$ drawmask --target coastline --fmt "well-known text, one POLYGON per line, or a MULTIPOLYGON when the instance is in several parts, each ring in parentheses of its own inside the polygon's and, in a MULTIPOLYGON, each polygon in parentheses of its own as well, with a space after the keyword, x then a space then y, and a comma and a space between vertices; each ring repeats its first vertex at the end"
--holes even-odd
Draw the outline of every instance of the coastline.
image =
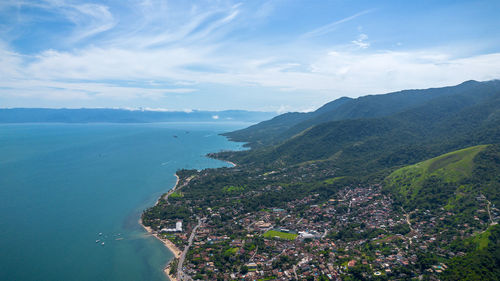
MULTIPOLYGON (((152 227, 145 226, 142 221, 142 217, 139 218, 139 223, 147 232, 149 234, 153 236, 161 242, 169 251, 173 253, 174 257, 174 258, 178 259, 180 256, 182 252, 176 245, 167 239, 162 239, 156 232, 155 234, 151 228, 152 227)), ((165 266, 163 271, 171 281, 178 281, 178 279, 174 276, 170 275, 168 271, 168 265, 170 264, 171 260, 169 260, 165 266)), ((174 174, 177 180, 174 186, 171 190, 169 190, 165 196, 168 198, 169 195, 176 190, 180 180, 179 176, 176 174, 174 174)), ((159 201, 162 197, 160 197, 156 202, 154 206, 158 205, 159 201)))
POLYGON ((234 162, 226 160, 221 160, 228 163, 232 165, 234 166, 232 167, 236 167, 237 166, 234 162))
MULTIPOLYGON (((173 253, 175 259, 179 259, 182 253, 182 251, 173 243, 167 239, 163 239, 149 227, 144 225, 142 221, 142 215, 139 219, 139 223, 147 232, 149 234, 153 236, 161 242, 169 251, 173 253)), ((171 194, 177 190, 180 180, 179 176, 175 172, 174 176, 176 177, 176 182, 173 188, 169 190, 166 194, 159 197, 154 206, 158 205, 161 198, 165 197, 166 200, 171 194)), ((165 274, 171 281, 180 281, 177 279, 177 275, 172 276, 169 272, 169 265, 173 260, 169 260, 165 266, 163 270, 165 274)), ((234 162, 225 160, 221 160, 235 167, 238 166, 234 162)), ((189 178, 188 181, 189 183, 189 178)))

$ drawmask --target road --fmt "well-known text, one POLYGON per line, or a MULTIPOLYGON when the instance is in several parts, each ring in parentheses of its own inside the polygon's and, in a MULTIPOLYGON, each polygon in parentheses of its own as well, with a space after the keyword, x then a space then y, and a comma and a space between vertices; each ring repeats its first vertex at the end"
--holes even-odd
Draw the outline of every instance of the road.
POLYGON ((198 217, 198 224, 194 227, 188 240, 188 244, 184 249, 179 259, 177 271, 177 278, 179 281, 182 280, 192 280, 192 278, 188 275, 183 272, 183 264, 188 251, 193 241, 196 234, 196 231, 201 224, 205 220, 198 217))
POLYGON ((489 200, 485 200, 487 201, 487 210, 491 224, 490 222, 490 225, 494 225, 497 223, 495 222, 494 222, 491 214, 491 210, 490 205, 491 207, 491 202, 489 200))

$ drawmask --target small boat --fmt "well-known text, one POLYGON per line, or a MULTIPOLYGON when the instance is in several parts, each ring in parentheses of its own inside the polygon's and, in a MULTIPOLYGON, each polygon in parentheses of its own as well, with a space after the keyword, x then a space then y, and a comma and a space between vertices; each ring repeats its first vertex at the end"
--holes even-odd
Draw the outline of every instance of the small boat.
POLYGON ((96 240, 95 243, 99 243, 100 241, 101 240, 96 240))
POLYGON ((99 236, 102 236, 103 233, 101 233, 103 232, 99 233, 99 236))
POLYGON ((101 245, 105 245, 105 242, 102 242, 101 245))

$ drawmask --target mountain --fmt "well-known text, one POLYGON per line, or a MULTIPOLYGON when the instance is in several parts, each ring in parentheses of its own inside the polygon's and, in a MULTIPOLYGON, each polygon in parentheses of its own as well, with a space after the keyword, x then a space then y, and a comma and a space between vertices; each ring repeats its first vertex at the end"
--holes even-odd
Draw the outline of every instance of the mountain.
POLYGON ((418 162, 457 149, 480 144, 496 143, 500 138, 500 81, 470 82, 459 85, 460 91, 450 90, 451 88, 431 90, 439 94, 421 105, 384 117, 349 119, 319 123, 275 145, 270 145, 244 152, 220 154, 223 158, 243 164, 259 163, 263 165, 282 166, 298 164, 310 161, 328 161, 346 174, 367 174, 381 169, 418 162))
POLYGON ((249 142, 248 146, 257 147, 272 144, 276 144, 296 135, 313 126, 328 122, 352 119, 361 119, 386 117, 410 110, 419 108, 435 100, 443 99, 455 104, 454 98, 461 99, 465 95, 468 101, 475 103, 479 102, 490 93, 500 90, 500 81, 496 80, 484 82, 479 82, 470 80, 455 86, 439 88, 434 88, 422 90, 407 90, 380 95, 370 95, 361 97, 354 99, 344 97, 326 104, 314 112, 306 113, 289 113, 278 116, 272 119, 238 131, 228 133, 224 134, 232 140, 249 142))
POLYGON ((282 134, 294 126, 310 119, 314 116, 318 116, 334 110, 351 99, 346 97, 344 97, 326 104, 314 112, 310 113, 303 113, 293 112, 287 113, 277 116, 270 120, 264 121, 260 123, 241 130, 223 134, 233 141, 241 141, 248 142, 248 146, 257 147, 267 145, 274 143, 281 139, 282 134))
POLYGON ((34 123, 39 122, 80 123, 105 122, 114 123, 139 123, 162 122, 183 122, 187 121, 194 122, 212 122, 216 121, 221 122, 233 121, 240 122, 257 122, 271 118, 276 114, 269 112, 257 112, 238 110, 216 111, 197 111, 187 112, 135 110, 115 109, 60 109, 38 108, 14 108, 12 109, 0 109, 0 123, 34 123))

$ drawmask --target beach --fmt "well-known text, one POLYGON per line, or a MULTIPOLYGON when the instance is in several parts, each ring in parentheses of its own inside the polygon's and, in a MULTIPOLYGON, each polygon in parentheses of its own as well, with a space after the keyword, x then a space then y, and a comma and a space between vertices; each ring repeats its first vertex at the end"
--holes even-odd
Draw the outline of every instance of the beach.
MULTIPOLYGON (((140 225, 150 234, 156 238, 160 241, 173 253, 175 258, 177 259, 181 256, 182 252, 176 245, 169 240, 161 238, 159 234, 152 230, 152 228, 144 225, 142 222, 142 217, 139 220, 140 225)), ((183 185, 179 187, 180 178, 175 172, 176 182, 173 188, 168 191, 165 195, 163 195, 155 202, 155 207, 163 196, 166 201, 170 195, 178 189, 188 184, 193 177, 192 176, 186 179, 183 185)), ((171 281, 178 281, 176 275, 172 276, 169 272, 169 267, 171 260, 164 266, 164 272, 171 281)), ((238 166, 234 162, 224 160, 224 162, 231 164, 234 167, 238 166)))
MULTIPOLYGON (((182 252, 176 245, 169 240, 167 239, 163 239, 149 227, 144 225, 142 222, 142 218, 139 219, 139 224, 150 234, 156 238, 160 241, 173 253, 175 258, 178 259, 180 256, 182 252)), ((169 274, 168 269, 168 268, 170 261, 165 265, 164 271, 165 273, 171 281, 177 281, 176 277, 169 274)), ((175 175, 176 179, 177 179, 175 184, 173 188, 165 195, 168 198, 169 195, 176 190, 177 187, 180 179, 176 173, 175 175)), ((158 199, 155 204, 156 205, 158 204, 160 199, 158 199)))

